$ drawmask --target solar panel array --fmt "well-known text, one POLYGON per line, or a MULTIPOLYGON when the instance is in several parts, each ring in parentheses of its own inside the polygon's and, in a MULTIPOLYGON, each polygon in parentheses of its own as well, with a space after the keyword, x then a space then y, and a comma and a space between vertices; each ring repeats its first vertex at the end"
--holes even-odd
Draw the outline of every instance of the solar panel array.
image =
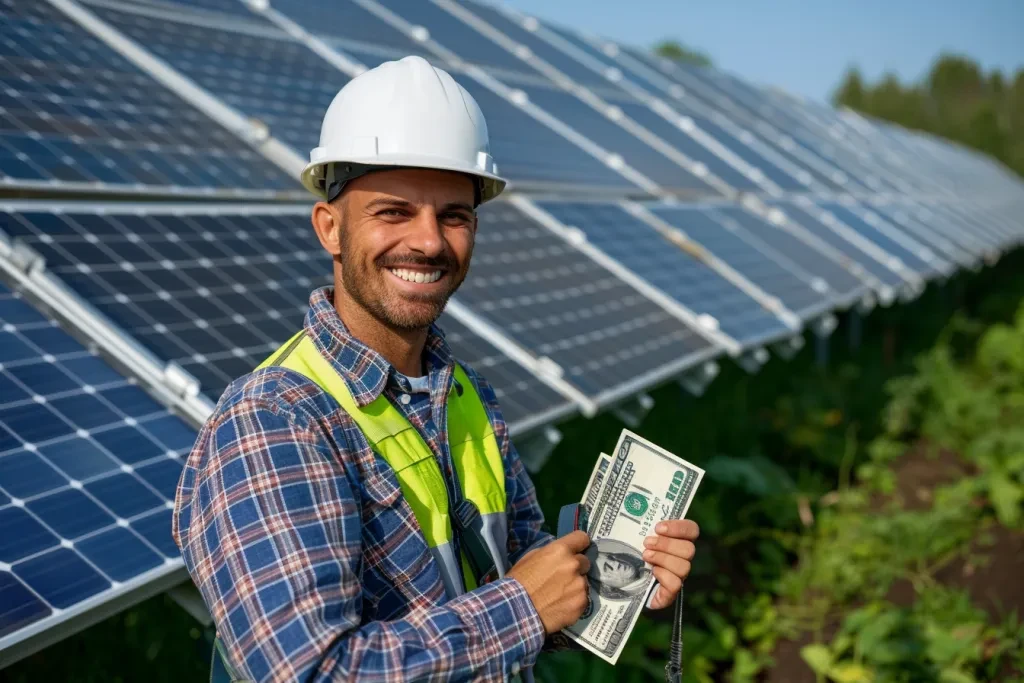
POLYGON ((494 384, 515 439, 525 449, 540 430, 578 412, 589 416, 718 357, 737 358, 802 333, 838 309, 916 296, 927 282, 988 263, 1024 239, 1024 193, 1021 182, 990 160, 955 145, 753 86, 725 73, 670 63, 638 50, 474 0, 338 0, 330 6, 299 0, 0 0, 0 292, 0 569, 0 666, 87 624, 95 616, 182 577, 170 530, 170 510, 182 461, 203 418, 229 381, 246 373, 302 325, 310 291, 329 282, 330 261, 318 248, 294 171, 318 140, 320 119, 337 90, 367 67, 415 53, 450 71, 474 96, 488 120, 492 153, 510 183, 506 196, 483 207, 471 274, 439 322, 455 352, 494 384))

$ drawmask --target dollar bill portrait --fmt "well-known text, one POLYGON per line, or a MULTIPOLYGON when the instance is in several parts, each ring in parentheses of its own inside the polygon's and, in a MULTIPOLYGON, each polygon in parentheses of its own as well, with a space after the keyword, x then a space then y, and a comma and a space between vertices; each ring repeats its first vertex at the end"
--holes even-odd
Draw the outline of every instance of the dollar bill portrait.
POLYGON ((589 585, 603 598, 621 600, 628 600, 647 588, 651 572, 645 563, 640 551, 621 541, 605 537, 596 541, 589 546, 585 553, 591 564, 588 574, 589 585))

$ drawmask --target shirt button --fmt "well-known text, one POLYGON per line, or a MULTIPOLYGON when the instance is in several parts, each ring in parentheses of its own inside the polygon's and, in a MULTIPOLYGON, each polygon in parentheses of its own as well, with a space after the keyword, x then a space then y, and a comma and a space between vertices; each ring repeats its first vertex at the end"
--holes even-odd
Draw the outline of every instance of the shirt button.
POLYGON ((411 400, 411 396, 408 394, 402 394, 399 399, 400 401, 403 405, 407 405, 409 404, 411 400))
POLYGON ((521 664, 517 661, 512 664, 511 668, 511 672, 512 676, 516 676, 520 673, 521 669, 521 664))

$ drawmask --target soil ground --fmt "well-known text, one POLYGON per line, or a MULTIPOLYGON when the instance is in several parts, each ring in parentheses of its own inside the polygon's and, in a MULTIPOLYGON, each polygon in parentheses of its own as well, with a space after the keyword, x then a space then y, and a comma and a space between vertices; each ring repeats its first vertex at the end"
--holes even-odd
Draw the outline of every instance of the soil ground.
MULTIPOLYGON (((997 525, 991 530, 992 544, 976 543, 969 555, 984 557, 986 561, 977 565, 959 558, 938 571, 935 578, 944 585, 966 590, 974 603, 997 621, 1015 610, 1018 615, 1024 614, 1024 534, 997 525)), ((965 463, 952 453, 945 450, 934 457, 927 456, 922 446, 908 452, 896 465, 896 495, 907 509, 925 509, 931 505, 935 489, 968 473, 965 463)), ((816 676, 800 655, 801 648, 813 641, 809 635, 797 640, 781 640, 773 653, 775 664, 764 678, 767 683, 816 683, 816 676)), ((916 599, 915 589, 907 580, 894 582, 886 597, 896 605, 907 606, 916 599)), ((825 631, 825 639, 830 640, 839 625, 831 624, 825 631)))

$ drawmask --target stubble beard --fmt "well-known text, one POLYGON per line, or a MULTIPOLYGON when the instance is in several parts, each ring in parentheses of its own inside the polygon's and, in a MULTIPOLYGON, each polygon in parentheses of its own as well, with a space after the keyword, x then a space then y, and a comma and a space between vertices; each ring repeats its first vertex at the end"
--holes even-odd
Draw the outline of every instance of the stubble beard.
MULTIPOLYGON (((444 310, 450 297, 464 281, 468 269, 458 272, 452 266, 454 261, 444 264, 447 271, 445 277, 455 278, 448 290, 439 295, 413 299, 400 296, 387 285, 385 272, 387 265, 377 262, 367 269, 363 261, 355 259, 347 244, 343 229, 341 256, 341 282, 349 297, 376 319, 389 328, 404 331, 423 329, 435 322, 444 310)), ((430 265, 429 260, 410 256, 403 263, 430 265)))

